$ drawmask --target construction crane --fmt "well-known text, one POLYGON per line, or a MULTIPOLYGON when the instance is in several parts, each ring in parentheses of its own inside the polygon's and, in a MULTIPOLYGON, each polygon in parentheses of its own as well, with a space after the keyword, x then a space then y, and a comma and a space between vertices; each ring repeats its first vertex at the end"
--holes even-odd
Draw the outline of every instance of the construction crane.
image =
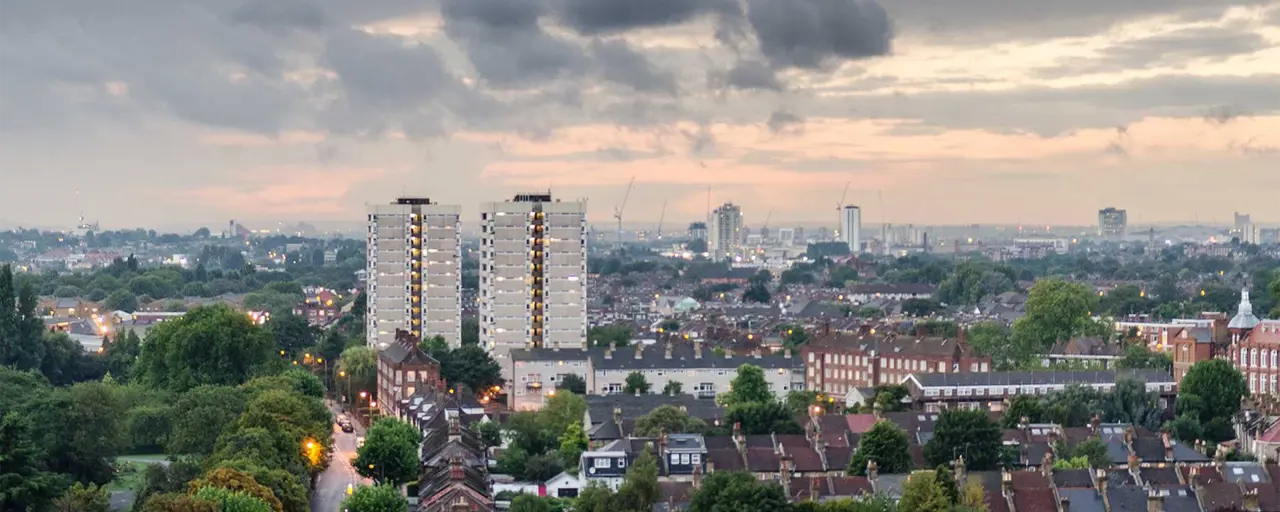
POLYGON ((770 209, 767 214, 761 229, 761 243, 766 242, 769 232, 768 226, 772 216, 773 211, 774 210, 770 209))
POLYGON ((851 182, 847 182, 843 190, 841 198, 837 205, 837 210, 841 211, 845 205, 845 201, 847 197, 847 192, 851 182))
POLYGON ((667 200, 664 200, 660 214, 660 216, 657 228, 657 239, 660 240, 662 239, 662 228, 665 216, 665 211, 667 204, 667 200))
POLYGON ((617 221, 617 243, 618 247, 622 247, 622 241, 623 233, 622 226, 624 209, 635 181, 634 175, 629 182, 623 198, 619 206, 615 208, 614 216, 617 221))

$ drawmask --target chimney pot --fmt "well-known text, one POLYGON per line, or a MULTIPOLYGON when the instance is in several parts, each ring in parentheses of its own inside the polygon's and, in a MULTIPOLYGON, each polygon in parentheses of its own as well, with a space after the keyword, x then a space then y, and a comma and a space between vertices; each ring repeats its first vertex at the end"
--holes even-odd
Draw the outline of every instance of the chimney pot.
POLYGON ((1163 498, 1157 490, 1153 489, 1148 489, 1147 510, 1149 512, 1164 512, 1163 502, 1163 498))

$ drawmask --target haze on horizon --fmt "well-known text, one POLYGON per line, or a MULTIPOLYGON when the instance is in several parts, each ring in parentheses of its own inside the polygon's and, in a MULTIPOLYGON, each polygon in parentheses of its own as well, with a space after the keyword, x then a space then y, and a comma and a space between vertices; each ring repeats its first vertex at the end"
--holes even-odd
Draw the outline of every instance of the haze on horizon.
POLYGON ((227 220, 361 220, 366 205, 410 193, 464 206, 464 219, 478 216, 478 203, 550 187, 559 198, 590 198, 592 222, 607 222, 632 175, 637 179, 625 216, 634 221, 656 219, 666 199, 668 220, 702 219, 708 201, 741 203, 750 223, 772 210, 773 223, 832 220, 845 182, 852 182, 846 203, 863 206, 865 220, 923 224, 1036 223, 1091 225, 1102 206, 1127 208, 1132 223, 1229 219, 1232 211, 1250 212, 1259 223, 1280 221, 1280 42, 1280 0, 960 0, 365 0, 216 1, 212 0, 44 0, 0 4, 0 220, 31 225, 68 225, 81 210, 107 228, 153 225, 219 225, 227 220))

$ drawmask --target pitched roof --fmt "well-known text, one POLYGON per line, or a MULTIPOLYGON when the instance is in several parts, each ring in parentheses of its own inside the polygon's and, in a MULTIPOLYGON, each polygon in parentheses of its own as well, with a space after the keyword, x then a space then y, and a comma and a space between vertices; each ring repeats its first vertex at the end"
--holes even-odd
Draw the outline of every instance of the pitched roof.
POLYGON ((719 368, 733 370, 745 364, 750 364, 766 369, 787 369, 800 370, 804 368, 804 363, 798 355, 789 356, 785 353, 730 357, 717 355, 708 347, 702 347, 700 359, 692 343, 671 343, 671 358, 666 357, 667 343, 658 343, 651 346, 640 345, 614 350, 606 355, 606 349, 589 349, 592 367, 596 370, 616 370, 631 371, 638 370, 719 368))
POLYGON ((1093 384, 1114 383, 1117 378, 1130 377, 1138 378, 1148 383, 1175 383, 1170 372, 1162 370, 1123 370, 1121 371, 1055 371, 1021 372, 959 373, 935 373, 911 374, 913 378, 923 386, 930 387, 971 386, 1059 385, 1078 384, 1093 384))

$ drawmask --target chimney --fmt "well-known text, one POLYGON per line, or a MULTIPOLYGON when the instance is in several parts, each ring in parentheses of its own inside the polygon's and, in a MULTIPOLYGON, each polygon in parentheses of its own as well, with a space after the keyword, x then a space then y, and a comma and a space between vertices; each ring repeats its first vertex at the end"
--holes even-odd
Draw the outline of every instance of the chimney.
POLYGON ((449 472, 451 481, 458 482, 465 480, 465 472, 462 463, 462 458, 456 455, 450 458, 450 468, 449 472))
POLYGON ((1165 461, 1170 462, 1174 462, 1173 445, 1168 432, 1164 432, 1162 435, 1162 439, 1164 448, 1165 461))
POLYGON ((1100 429, 1101 419, 1099 415, 1095 414, 1090 418, 1089 427, 1095 435, 1099 433, 1100 429))
POLYGON ((1127 459, 1127 466, 1130 473, 1137 474, 1139 470, 1140 464, 1140 460, 1136 454, 1130 453, 1127 459))
MULTIPOLYGON (((700 488, 702 481, 703 473, 701 464, 697 464, 699 465, 695 465, 692 471, 692 486, 695 490, 700 488)), ((706 464, 710 464, 709 459, 706 464)))
POLYGON ((702 342, 693 342, 694 352, 694 359, 702 359, 702 342))
POLYGON ((1019 420, 1018 427, 1022 432, 1023 436, 1030 442, 1029 421, 1029 417, 1023 416, 1019 420))
POLYGON ((641 343, 637 343, 636 346, 635 355, 635 359, 640 360, 638 359, 642 359, 643 355, 643 344, 641 343))
POLYGON ((606 349, 604 353, 604 359, 609 360, 607 359, 612 359, 613 345, 609 344, 606 349))
POLYGON ((1163 498, 1156 489, 1148 489, 1147 498, 1147 512, 1163 512, 1163 498))
POLYGON ((956 338, 959 345, 967 345, 966 326, 959 326, 957 330, 957 334, 956 338))
POLYGON ((784 351, 784 358, 789 359, 792 357, 792 350, 789 348, 785 348, 784 351))
POLYGON ((740 422, 735 422, 733 425, 733 440, 738 449, 739 453, 745 455, 745 438, 741 431, 741 426, 740 422))
POLYGON ((758 348, 752 351, 752 354, 754 358, 759 359, 762 357, 762 349, 758 348))
POLYGON ((823 321, 822 332, 825 335, 831 335, 831 323, 830 319, 826 319, 823 321))
POLYGON ((665 429, 661 429, 659 436, 659 456, 665 457, 667 452, 668 446, 668 438, 665 429))
POLYGON ((616 403, 613 412, 613 419, 616 425, 618 425, 620 429, 623 423, 622 418, 622 411, 621 407, 616 403))
POLYGON ((819 477, 810 477, 809 482, 809 500, 813 501, 817 501, 820 495, 819 484, 819 477))
POLYGON ((1242 502, 1244 510, 1252 512, 1260 511, 1259 494, 1259 490, 1256 488, 1251 489, 1247 488, 1241 483, 1241 488, 1242 502))
POLYGON ((1054 457, 1052 451, 1045 453, 1042 459, 1041 469, 1044 476, 1052 482, 1053 474, 1054 457))
POLYGON ((1109 512, 1110 512, 1111 508, 1108 495, 1108 476, 1106 470, 1102 469, 1098 469, 1096 472, 1096 486, 1104 502, 1104 509, 1109 512))
POLYGON ((878 475, 878 464, 873 460, 868 461, 866 472, 868 480, 872 483, 874 490, 874 485, 877 479, 878 475))
POLYGON ((1131 452, 1133 451, 1132 447, 1135 436, 1135 433, 1132 425, 1128 425, 1125 429, 1124 434, 1124 441, 1125 445, 1129 448, 1131 452))
POLYGON ((877 421, 883 420, 883 406, 878 402, 874 402, 872 407, 874 416, 877 421))
POLYGON ((1226 457, 1226 450, 1220 446, 1216 446, 1213 458, 1213 465, 1224 478, 1226 477, 1225 467, 1226 457))
POLYGON ((790 455, 785 455, 780 458, 779 473, 779 479, 784 491, 790 496, 790 483, 792 475, 792 459, 790 455))
POLYGON ((815 436, 815 446, 814 448, 817 453, 825 459, 826 453, 827 443, 825 439, 820 436, 815 436))
POLYGON ((708 457, 704 457, 705 464, 706 468, 706 473, 710 474, 715 471, 715 465, 713 461, 708 457))
MULTIPOLYGON (((815 438, 815 429, 812 421, 805 421, 804 432, 806 439, 812 443, 815 438)), ((813 418, 812 407, 810 409, 810 417, 813 418)))
POLYGON ((668 360, 672 359, 672 355, 673 351, 672 343, 668 340, 665 344, 664 358, 668 360))
POLYGON ((1012 474, 1007 470, 1002 470, 1001 475, 1001 486, 1002 494, 1007 497, 1011 497, 1013 494, 1013 489, 1012 474))
POLYGON ((1060 506, 1059 510, 1063 512, 1070 512, 1070 501, 1068 496, 1063 495, 1059 497, 1060 506))

